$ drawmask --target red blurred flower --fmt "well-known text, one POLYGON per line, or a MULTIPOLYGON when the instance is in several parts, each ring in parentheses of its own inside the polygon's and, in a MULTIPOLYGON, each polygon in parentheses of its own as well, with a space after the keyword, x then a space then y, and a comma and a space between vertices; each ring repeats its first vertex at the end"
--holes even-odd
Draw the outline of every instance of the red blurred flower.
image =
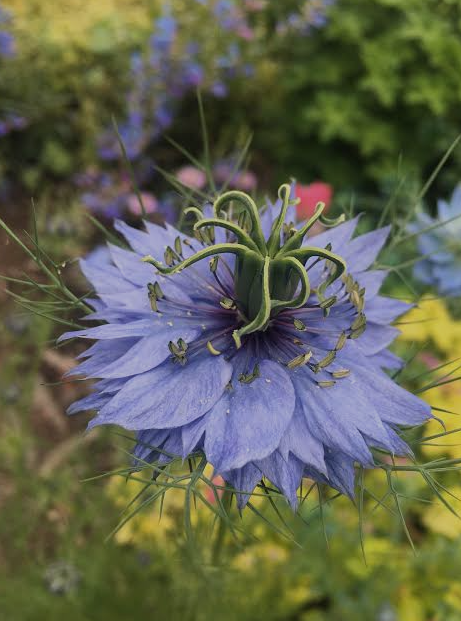
MULTIPOLYGON (((206 498, 210 504, 216 504, 216 497, 212 488, 208 486, 205 493, 206 498)), ((216 486, 225 486, 225 482, 223 478, 219 476, 213 476, 212 481, 216 486)), ((223 494, 224 489, 218 489, 217 492, 219 498, 221 498, 223 494)))
POLYGON ((307 185, 296 183, 295 188, 295 195, 300 201, 296 208, 298 220, 304 220, 313 215, 316 205, 320 202, 325 203, 325 212, 327 211, 331 203, 333 195, 333 189, 331 185, 320 181, 317 181, 307 185))

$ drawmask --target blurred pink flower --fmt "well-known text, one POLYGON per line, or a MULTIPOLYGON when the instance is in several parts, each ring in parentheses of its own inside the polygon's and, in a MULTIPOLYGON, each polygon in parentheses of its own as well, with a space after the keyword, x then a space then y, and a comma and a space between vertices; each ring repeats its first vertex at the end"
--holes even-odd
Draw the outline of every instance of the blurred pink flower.
POLYGON ((433 354, 429 352, 424 352, 420 353, 419 358, 429 369, 434 369, 440 365, 441 361, 433 354))
MULTIPOLYGON (((205 494, 207 501, 211 504, 216 504, 216 498, 213 490, 211 487, 207 487, 205 494)), ((225 480, 220 476, 214 476, 211 481, 217 486, 225 486, 225 480)), ((221 498, 223 494, 224 489, 218 489, 217 492, 219 498, 221 498)))
POLYGON ((195 167, 188 165, 179 169, 176 173, 176 178, 184 185, 194 189, 201 189, 205 186, 206 182, 206 174, 202 171, 195 167))
POLYGON ((236 30, 236 34, 241 38, 247 41, 250 41, 254 39, 255 35, 255 31, 246 24, 241 24, 236 30))
POLYGON ((331 185, 320 181, 317 181, 307 185, 296 183, 295 190, 296 198, 300 199, 300 201, 296 208, 298 221, 307 219, 313 215, 317 204, 321 202, 325 204, 325 211, 327 211, 331 203, 333 195, 333 189, 331 185))
POLYGON ((249 191, 254 190, 257 184, 257 177, 253 172, 249 171, 245 171, 236 174, 232 181, 231 185, 243 191, 249 191))
POLYGON ((260 11, 266 8, 266 0, 245 0, 245 8, 249 11, 260 11))
MULTIPOLYGON (((141 192, 141 196, 145 209, 148 214, 156 211, 158 206, 158 202, 156 198, 153 194, 146 192, 141 192)), ((137 216, 142 216, 142 210, 137 196, 133 193, 128 196, 127 202, 128 206, 128 210, 133 214, 137 216)))

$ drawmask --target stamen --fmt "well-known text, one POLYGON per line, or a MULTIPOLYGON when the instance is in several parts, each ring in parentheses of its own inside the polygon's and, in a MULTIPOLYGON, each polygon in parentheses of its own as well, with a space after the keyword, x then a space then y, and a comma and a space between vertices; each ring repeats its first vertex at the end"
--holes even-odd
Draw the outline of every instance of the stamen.
POLYGON ((302 321, 298 319, 294 319, 293 323, 296 330, 300 331, 304 331, 303 332, 307 330, 306 326, 302 321))
POLYGON ((286 366, 290 369, 292 369, 306 364, 311 358, 313 354, 311 350, 308 352, 300 355, 288 362, 286 366))
POLYGON ((164 294, 158 282, 156 281, 153 286, 153 290, 155 294, 158 299, 162 299, 164 298, 164 294))
POLYGON ((179 236, 178 235, 175 239, 174 244, 175 250, 178 256, 181 257, 183 256, 182 245, 181 240, 179 236))
POLYGON ((158 297, 155 290, 155 284, 149 283, 147 284, 148 292, 148 298, 150 302, 151 308, 153 312, 158 312, 158 307, 157 303, 158 297))
POLYGON ((343 348, 346 343, 347 339, 347 336, 345 332, 342 332, 335 346, 335 351, 339 351, 343 348))
POLYGON ((219 356, 222 352, 218 350, 213 346, 211 341, 208 341, 207 344, 207 348, 208 350, 212 355, 219 356))
POLYGON ((330 312, 330 308, 335 304, 337 300, 337 296, 334 295, 321 301, 319 305, 323 310, 324 317, 328 317, 330 312))
POLYGON ((332 380, 327 380, 323 381, 318 381, 317 384, 319 387, 324 388, 328 388, 334 386, 336 383, 336 381, 332 380))
POLYGON ((314 372, 316 373, 323 369, 327 367, 335 360, 336 356, 336 351, 332 350, 322 359, 316 364, 314 368, 314 372))
POLYGON ((210 260, 210 270, 214 275, 216 272, 218 267, 219 257, 220 256, 215 256, 211 259, 210 260))
POLYGON ((234 302, 235 301, 230 298, 224 297, 219 302, 221 307, 227 310, 234 309, 236 308, 234 302))
POLYGON ((332 376, 339 379, 342 378, 344 378, 350 375, 350 370, 348 369, 343 369, 339 370, 332 372, 332 376))

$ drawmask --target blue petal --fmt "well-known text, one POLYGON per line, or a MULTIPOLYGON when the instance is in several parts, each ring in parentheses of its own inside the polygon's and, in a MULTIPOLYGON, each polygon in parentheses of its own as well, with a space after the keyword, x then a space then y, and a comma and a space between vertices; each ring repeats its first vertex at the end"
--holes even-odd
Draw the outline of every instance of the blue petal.
POLYGON ((298 502, 297 491, 300 486, 303 474, 303 465, 301 461, 291 454, 286 460, 278 451, 265 458, 254 463, 262 472, 284 495, 288 500, 292 508, 296 509, 298 502))
POLYGON ((438 265, 434 267, 433 272, 434 276, 438 279, 440 291, 443 294, 451 294, 461 291, 461 261, 457 263, 453 262, 452 264, 445 266, 438 265))
POLYGON ((327 459, 328 475, 329 484, 352 499, 354 497, 355 479, 355 475, 354 460, 345 454, 340 452, 336 452, 327 459))
MULTIPOLYGON (((124 222, 120 220, 116 220, 114 223, 114 228, 125 237, 125 238, 134 251, 143 256, 155 253, 161 251, 169 242, 160 244, 152 235, 140 230, 134 228, 128 225, 124 222)), ((166 230, 163 230, 165 235, 166 230)))
POLYGON ((342 359, 364 390, 369 389, 375 409, 379 413, 381 420, 393 425, 414 426, 424 423, 431 417, 431 408, 427 403, 401 387, 392 380, 384 373, 369 365, 356 349, 351 348, 347 353, 344 349, 342 359))
POLYGON ((374 440, 365 435, 365 438, 368 444, 372 446, 389 452, 394 455, 401 456, 413 455, 410 448, 400 437, 390 425, 384 424, 388 437, 388 441, 385 443, 381 443, 374 440))
POLYGON ((282 438, 279 448, 281 454, 286 461, 290 452, 305 463, 314 467, 319 471, 326 473, 326 468, 324 460, 324 448, 322 442, 312 435, 306 423, 305 417, 299 399, 297 399, 293 417, 287 429, 282 438))
POLYGON ((437 234, 430 232, 432 233, 424 233, 419 236, 418 241, 418 248, 422 255, 431 255, 427 258, 432 262, 439 263, 450 263, 454 258, 452 253, 443 249, 443 241, 439 239, 437 234))
POLYGON ((393 353, 386 349, 372 355, 371 361, 382 369, 395 370, 401 369, 405 363, 402 359, 393 353))
POLYGON ((367 302, 372 300, 378 293, 383 283, 389 272, 385 270, 371 270, 364 272, 357 275, 357 279, 361 287, 365 287, 365 298, 367 302))
POLYGON ((93 393, 73 403, 67 410, 67 415, 72 415, 79 412, 90 410, 99 410, 111 399, 113 395, 106 393, 98 393, 93 393))
POLYGON ((380 325, 373 323, 367 324, 367 326, 365 331, 356 342, 357 346, 365 355, 370 356, 377 353, 386 348, 391 344, 400 333, 399 329, 389 326, 380 325))
POLYGON ((353 273, 364 271, 373 263, 384 245, 389 235, 390 229, 390 225, 370 232, 355 238, 343 249, 342 257, 346 260, 348 272, 353 273))
POLYGON ((358 216, 341 224, 336 227, 327 230, 317 235, 307 238, 303 245, 324 248, 327 244, 331 243, 333 251, 339 254, 342 254, 344 247, 350 246, 348 243, 358 223, 359 217, 358 216))
POLYGON ((172 329, 168 330, 165 329, 156 331, 140 340, 120 358, 109 365, 100 369, 98 376, 102 378, 119 378, 137 375, 154 368, 164 362, 166 358, 170 356, 168 345, 170 341, 176 342, 182 337, 188 344, 198 336, 199 332, 195 330, 172 329))
POLYGON ((219 472, 239 468, 252 461, 265 458, 277 448, 293 414, 295 399, 294 389, 288 373, 280 364, 264 359, 260 364, 260 377, 249 384, 240 383, 234 375, 232 390, 225 393, 222 398, 211 410, 207 416, 205 443, 205 451, 208 459, 219 472))
POLYGON ((82 259, 79 263, 81 269, 84 275, 94 288, 98 294, 118 292, 129 292, 134 289, 134 285, 123 277, 119 271, 115 266, 109 265, 99 266, 88 262, 82 259))
POLYGON ((365 423, 368 415, 367 408, 368 402, 362 405, 357 396, 348 390, 341 387, 342 380, 332 387, 324 388, 318 386, 308 378, 308 373, 300 369, 295 375, 294 380, 296 391, 299 396, 306 422, 311 433, 323 443, 325 447, 334 451, 341 450, 363 464, 369 465, 373 463, 371 454, 361 434, 356 425, 357 421, 365 423))
POLYGON ((209 355, 188 361, 184 368, 169 361, 157 368, 130 379, 112 400, 100 411, 99 416, 90 422, 89 428, 99 424, 117 424, 127 429, 137 430, 154 428, 158 429, 180 427, 202 417, 220 398, 231 377, 233 367, 221 357, 216 359, 209 355))
POLYGON ((251 463, 249 463, 241 468, 227 472, 221 473, 226 482, 239 492, 249 492, 246 494, 237 494, 237 507, 241 510, 245 507, 255 487, 260 481, 262 477, 261 470, 251 463))
POLYGON ((145 286, 146 284, 154 279, 154 271, 153 266, 142 261, 140 256, 132 251, 126 250, 112 244, 108 244, 112 260, 124 278, 135 285, 140 286, 145 286))
POLYGON ((66 374, 69 376, 83 375, 87 377, 98 377, 98 373, 100 369, 117 360, 121 357, 136 343, 136 339, 127 338, 123 339, 118 339, 114 341, 99 341, 94 344, 80 356, 89 358, 66 374))
POLYGON ((411 309, 413 305, 396 299, 378 296, 366 305, 365 311, 367 322, 369 322, 381 325, 387 325, 393 321, 399 316, 411 309))
POLYGON ((98 340, 108 340, 124 338, 138 338, 143 337, 162 325, 152 314, 151 318, 139 320, 129 323, 106 324, 81 330, 68 332, 59 337, 58 342, 77 337, 98 340))
POLYGON ((435 280, 433 273, 433 266, 431 262, 427 259, 419 261, 414 267, 413 272, 415 278, 425 284, 434 284, 435 280))
POLYGON ((206 416, 204 416, 182 427, 182 455, 185 459, 190 453, 194 451, 204 436, 206 425, 206 416))
MULTIPOLYGON (((150 463, 157 460, 160 454, 157 449, 162 447, 170 432, 170 430, 164 429, 160 430, 154 429, 148 429, 137 432, 137 443, 133 452, 134 457, 141 461, 150 463)), ((141 466, 143 464, 137 464, 141 466)))

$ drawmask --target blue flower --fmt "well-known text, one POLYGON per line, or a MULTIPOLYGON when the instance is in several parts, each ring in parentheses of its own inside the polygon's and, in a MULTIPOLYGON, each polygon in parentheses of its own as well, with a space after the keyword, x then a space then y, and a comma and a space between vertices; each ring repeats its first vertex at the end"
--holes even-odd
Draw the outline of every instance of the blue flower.
MULTIPOLYGON (((221 195, 211 208, 190 210, 198 218, 191 238, 167 224, 166 229, 146 221, 144 232, 117 221, 114 225, 131 247, 130 251, 109 244, 112 262, 81 261, 82 270, 98 296, 88 302, 95 310, 87 319, 107 323, 63 335, 60 340, 78 337, 95 341, 81 356, 84 360, 71 374, 98 379, 94 393, 72 405, 69 413, 92 409, 98 413, 89 426, 112 423, 137 432, 136 460, 166 462, 166 453, 187 457, 193 451, 202 450, 215 469, 233 488, 250 493, 264 475, 281 490, 294 508, 303 476, 327 484, 351 496, 354 492, 355 463, 371 469, 374 465, 373 448, 404 456, 411 451, 398 434, 400 427, 418 425, 430 417, 429 406, 391 380, 383 369, 400 367, 402 361, 386 349, 399 331, 389 324, 409 307, 405 303, 378 295, 387 272, 369 269, 387 239, 388 227, 353 238, 357 217, 314 237, 306 236, 321 214, 322 204, 308 222, 295 229, 292 189, 286 184, 279 190, 279 200, 260 213, 250 196, 234 190, 221 195)), ((248 496, 239 494, 239 506, 244 506, 248 496)))
POLYGON ((0 56, 11 57, 15 55, 15 40, 12 34, 8 32, 4 31, 0 31, 0 56))
POLYGON ((15 56, 16 50, 16 42, 14 36, 9 32, 5 29, 11 26, 12 18, 11 14, 0 6, 0 55, 6 58, 15 56))
POLYGON ((437 206, 437 218, 435 219, 424 213, 418 214, 417 221, 409 225, 410 232, 418 233, 418 248, 421 254, 427 256, 415 265, 414 272, 415 278, 426 284, 434 286, 442 295, 455 296, 461 295, 461 184, 455 190, 449 203, 443 200, 439 200, 437 206))

